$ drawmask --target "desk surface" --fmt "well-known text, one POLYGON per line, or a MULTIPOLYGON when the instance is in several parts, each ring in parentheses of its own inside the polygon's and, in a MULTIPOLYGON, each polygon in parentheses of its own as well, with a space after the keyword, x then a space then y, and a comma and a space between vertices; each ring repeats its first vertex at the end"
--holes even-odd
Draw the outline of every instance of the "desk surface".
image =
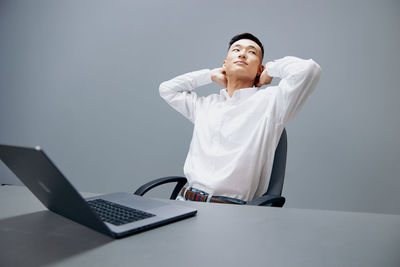
POLYGON ((393 215, 279 208, 241 206, 205 203, 179 202, 180 204, 193 206, 199 210, 197 216, 121 239, 115 240, 68 220, 49 211, 23 186, 0 186, 0 266, 41 266, 47 264, 54 266, 222 266, 383 266, 400 266, 400 215, 393 215))

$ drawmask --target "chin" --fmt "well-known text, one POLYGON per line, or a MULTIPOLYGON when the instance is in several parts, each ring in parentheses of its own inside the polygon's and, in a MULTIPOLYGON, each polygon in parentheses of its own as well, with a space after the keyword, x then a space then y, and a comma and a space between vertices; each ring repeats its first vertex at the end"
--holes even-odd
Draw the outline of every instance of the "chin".
POLYGON ((250 74, 246 71, 242 69, 234 69, 236 70, 232 70, 229 72, 229 76, 242 79, 245 80, 254 80, 254 77, 257 75, 252 75, 250 74))

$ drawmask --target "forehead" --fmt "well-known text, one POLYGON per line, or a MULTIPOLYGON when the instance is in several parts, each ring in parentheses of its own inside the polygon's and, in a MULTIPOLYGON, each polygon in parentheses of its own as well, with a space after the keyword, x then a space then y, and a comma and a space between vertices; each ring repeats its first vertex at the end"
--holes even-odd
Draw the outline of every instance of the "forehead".
POLYGON ((245 47, 254 48, 259 51, 261 52, 261 49, 259 45, 255 42, 249 39, 240 39, 232 44, 230 48, 232 48, 238 46, 245 47))

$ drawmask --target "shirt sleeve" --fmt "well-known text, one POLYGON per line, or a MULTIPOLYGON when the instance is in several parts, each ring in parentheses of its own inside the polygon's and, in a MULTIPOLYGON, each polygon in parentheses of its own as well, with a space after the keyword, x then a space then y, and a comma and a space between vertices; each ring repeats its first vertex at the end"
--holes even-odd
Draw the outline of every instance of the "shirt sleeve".
POLYGON ((268 74, 273 77, 279 77, 281 80, 278 86, 277 99, 280 103, 280 113, 279 118, 281 123, 286 123, 298 113, 303 105, 307 97, 309 96, 316 86, 319 80, 321 73, 321 69, 319 65, 311 59, 307 60, 294 57, 285 57, 268 64, 267 69, 268 74))
POLYGON ((160 96, 172 107, 183 115, 188 119, 194 123, 195 119, 195 114, 196 106, 199 100, 198 96, 193 90, 198 87, 208 84, 212 82, 211 78, 210 69, 203 69, 203 70, 187 73, 183 75, 178 76, 168 81, 161 83, 159 88, 160 96))

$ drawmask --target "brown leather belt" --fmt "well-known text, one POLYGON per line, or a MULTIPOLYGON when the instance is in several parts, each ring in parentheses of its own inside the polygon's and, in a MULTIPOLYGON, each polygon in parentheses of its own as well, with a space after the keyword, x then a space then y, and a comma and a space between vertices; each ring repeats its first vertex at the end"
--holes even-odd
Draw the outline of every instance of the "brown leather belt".
MULTIPOLYGON (((188 189, 184 187, 183 188, 180 193, 181 196, 188 200, 193 201, 203 202, 207 202, 208 196, 208 194, 201 193, 193 191, 190 188, 188 189), (186 190, 186 195, 185 193, 186 190)), ((216 203, 231 204, 245 204, 246 202, 244 201, 232 198, 223 197, 223 199, 222 199, 218 196, 214 196, 210 198, 210 202, 216 203)))

